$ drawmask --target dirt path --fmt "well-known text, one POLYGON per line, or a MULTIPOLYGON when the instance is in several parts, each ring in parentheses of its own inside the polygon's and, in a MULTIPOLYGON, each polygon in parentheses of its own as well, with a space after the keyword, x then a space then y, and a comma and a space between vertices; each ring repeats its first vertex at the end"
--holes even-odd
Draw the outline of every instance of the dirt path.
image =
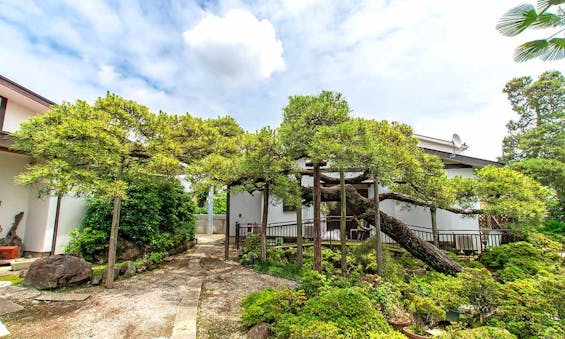
POLYGON ((222 261, 223 247, 215 244, 217 239, 204 237, 199 241, 201 250, 188 252, 175 257, 173 261, 159 269, 117 282, 114 289, 109 290, 98 287, 80 288, 72 292, 92 294, 90 298, 81 302, 40 302, 32 300, 21 300, 17 302, 26 308, 21 311, 1 316, 0 320, 6 325, 12 334, 9 338, 166 338, 171 336, 179 304, 187 292, 186 286, 189 278, 197 275, 201 276, 203 282, 199 305, 198 338, 234 338, 246 336, 239 319, 240 312, 239 303, 242 298, 253 291, 271 286, 291 285, 295 282, 258 273, 234 263, 222 261), (194 262, 195 257, 199 259, 200 269, 189 268, 190 261, 194 262))

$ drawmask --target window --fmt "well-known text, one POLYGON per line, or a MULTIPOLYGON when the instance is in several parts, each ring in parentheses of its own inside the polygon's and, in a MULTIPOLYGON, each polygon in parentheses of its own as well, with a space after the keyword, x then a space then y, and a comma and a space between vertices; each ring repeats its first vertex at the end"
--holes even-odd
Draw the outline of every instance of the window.
POLYGON ((0 131, 3 131, 4 121, 6 113, 6 108, 8 99, 1 96, 0 97, 0 131))

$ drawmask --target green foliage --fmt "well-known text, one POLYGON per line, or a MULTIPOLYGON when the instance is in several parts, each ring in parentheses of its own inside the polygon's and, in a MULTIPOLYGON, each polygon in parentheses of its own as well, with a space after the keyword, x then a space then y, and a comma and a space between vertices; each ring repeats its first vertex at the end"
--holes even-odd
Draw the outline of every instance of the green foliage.
POLYGON ((246 236, 242 242, 241 247, 243 253, 254 253, 256 254, 260 252, 261 241, 259 236, 255 233, 252 233, 247 236, 246 236))
POLYGON ((291 290, 287 288, 275 289, 269 288, 264 290, 252 293, 243 299, 240 304, 243 310, 242 317, 243 321, 246 326, 252 326, 262 322, 273 323, 285 313, 296 313, 304 303, 306 298, 302 290, 291 290))
POLYGON ((508 330, 501 328, 487 326, 477 327, 478 328, 451 331, 444 335, 437 337, 440 339, 487 339, 485 338, 494 339, 514 339, 517 337, 515 335, 511 334, 508 330))
POLYGON ((425 323, 428 324, 436 323, 440 321, 445 319, 446 313, 444 309, 437 305, 435 301, 430 297, 429 297, 413 293, 409 294, 409 298, 406 302, 408 310, 414 314, 418 318, 425 323))
POLYGON ((524 279, 504 284, 505 296, 502 303, 489 323, 495 326, 507 328, 512 333, 521 338, 537 337, 550 338, 556 338, 565 336, 565 294, 565 279, 563 274, 546 277, 538 277, 534 279, 524 279))
POLYGON ((561 245, 546 238, 546 246, 535 246, 528 242, 517 242, 496 247, 490 248, 481 254, 481 262, 490 268, 499 270, 495 273, 501 281, 506 282, 527 278, 538 274, 545 275, 558 272, 561 261, 559 250, 561 245))
POLYGON ((558 60, 565 58, 565 39, 558 37, 562 32, 565 25, 563 17, 563 9, 560 5, 565 2, 558 0, 539 0, 537 8, 533 5, 528 3, 522 4, 507 11, 500 19, 496 27, 501 34, 512 37, 518 35, 527 30, 536 29, 553 29, 546 38, 539 39, 526 42, 516 47, 514 60, 520 62, 526 61, 537 58, 545 61, 558 60))
POLYGON ((565 78, 559 71, 546 71, 535 81, 530 77, 521 77, 513 79, 506 84, 504 91, 507 95, 513 109, 518 115, 519 119, 510 121, 507 125, 509 135, 503 139, 503 154, 501 161, 509 164, 513 168, 534 178, 556 192, 557 204, 551 207, 552 217, 558 220, 565 218, 565 89, 565 78))
MULTIPOLYGON (((119 237, 134 242, 138 247, 146 252, 164 252, 175 247, 187 239, 193 238, 195 233, 194 205, 190 196, 184 190, 180 183, 164 179, 147 177, 135 177, 129 184, 127 192, 129 198, 123 202, 121 209, 119 237)), ((72 232, 70 241, 66 251, 70 253, 81 254, 86 260, 92 260, 94 254, 106 249, 111 226, 112 214, 112 204, 106 200, 93 198, 88 201, 87 209, 80 228, 72 232)))
POLYGON ((108 247, 109 232, 101 230, 97 230, 90 227, 85 227, 81 229, 74 229, 70 234, 70 239, 65 249, 65 253, 79 255, 88 261, 93 262, 94 260, 93 254, 103 251, 108 247))
POLYGON ((308 270, 303 274, 302 279, 302 285, 299 287, 304 291, 306 296, 311 297, 317 296, 323 288, 328 286, 329 284, 325 276, 314 270, 308 270))
POLYGON ((303 308, 295 315, 290 315, 281 318, 273 328, 278 337, 306 337, 315 327, 326 332, 321 337, 331 334, 337 337, 365 337, 369 331, 381 333, 387 333, 393 331, 380 312, 373 308, 370 301, 359 288, 329 288, 317 296, 306 301, 303 308), (323 327, 322 323, 328 324, 323 327), (336 334, 335 328, 339 330, 336 334))

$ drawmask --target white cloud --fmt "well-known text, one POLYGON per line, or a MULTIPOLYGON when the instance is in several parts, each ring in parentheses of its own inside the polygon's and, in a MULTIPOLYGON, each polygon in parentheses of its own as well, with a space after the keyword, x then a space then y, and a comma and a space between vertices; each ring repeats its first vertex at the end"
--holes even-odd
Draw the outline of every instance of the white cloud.
POLYGON ((282 42, 276 38, 275 30, 270 21, 266 19, 258 20, 254 15, 247 11, 237 9, 228 11, 224 16, 219 16, 208 14, 201 19, 195 26, 183 33, 184 39, 189 48, 189 52, 209 72, 221 78, 241 83, 248 83, 255 80, 267 79, 275 72, 284 70, 285 64, 283 57, 283 51, 282 42))

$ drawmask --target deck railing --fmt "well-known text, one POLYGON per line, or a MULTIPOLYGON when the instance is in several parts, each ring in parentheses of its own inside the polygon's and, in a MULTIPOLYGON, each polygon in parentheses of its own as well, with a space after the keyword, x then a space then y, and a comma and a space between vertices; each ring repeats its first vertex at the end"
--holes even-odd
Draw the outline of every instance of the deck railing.
MULTIPOLYGON (((440 230, 437 234, 438 244, 440 249, 467 254, 474 254, 479 253, 490 247, 494 247, 517 240, 515 236, 509 230, 503 229, 484 229, 480 230, 440 230)), ((268 223, 266 232, 268 245, 276 245, 296 243, 296 223, 290 222, 268 223)), ((242 240, 250 234, 261 234, 261 223, 248 223, 244 224, 236 223, 235 245, 238 249, 242 240)), ((347 241, 352 242, 365 240, 375 234, 369 226, 365 228, 350 229, 346 234, 347 241)), ((429 228, 415 225, 409 225, 413 233, 419 238, 433 244, 433 234, 429 228)), ((313 224, 313 219, 307 219, 302 222, 303 225, 302 236, 304 243, 312 242, 314 237, 313 224)), ((331 244, 340 242, 340 235, 339 230, 330 230, 322 233, 322 241, 327 242, 331 244)), ((382 240, 384 244, 397 245, 395 241, 388 235, 382 233, 382 240)), ((334 217, 322 218, 323 223, 330 221, 335 221, 334 217)), ((349 216, 348 221, 353 220, 349 216)))

